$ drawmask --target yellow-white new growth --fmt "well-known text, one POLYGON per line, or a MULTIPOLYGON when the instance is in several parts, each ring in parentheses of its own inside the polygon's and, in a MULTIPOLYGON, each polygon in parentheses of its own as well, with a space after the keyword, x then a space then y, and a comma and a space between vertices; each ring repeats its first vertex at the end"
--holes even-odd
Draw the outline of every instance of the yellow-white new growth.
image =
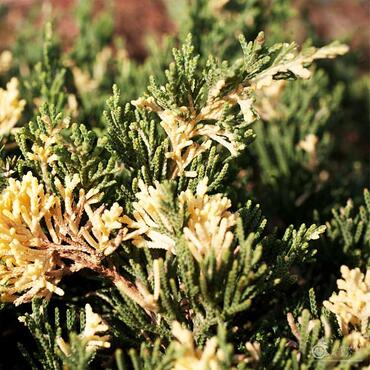
POLYGON ((31 150, 27 155, 28 159, 39 162, 41 167, 42 174, 47 178, 48 169, 48 165, 58 160, 58 156, 52 152, 57 142, 57 139, 60 135, 62 130, 68 128, 70 124, 70 118, 65 118, 59 121, 57 125, 53 127, 50 117, 43 115, 41 119, 43 123, 47 128, 49 134, 41 133, 39 136, 40 144, 36 143, 36 142, 32 145, 31 150))
POLYGON ((5 50, 1 53, 0 54, 0 75, 3 74, 5 74, 11 67, 13 58, 12 54, 9 50, 5 50))
POLYGON ((175 245, 175 241, 170 237, 174 234, 174 230, 167 216, 163 202, 167 199, 166 191, 157 181, 154 186, 147 186, 141 179, 138 184, 140 191, 136 195, 138 201, 133 203, 134 212, 133 212, 134 220, 124 216, 124 222, 131 228, 138 229, 126 235, 126 239, 132 239, 133 244, 140 247, 146 245, 152 248, 166 249, 172 251, 175 245))
POLYGON ((47 238, 40 224, 43 219, 50 220, 52 211, 57 202, 57 198, 52 195, 46 194, 42 185, 38 183, 37 179, 29 172, 20 182, 10 178, 9 184, 0 195, 0 297, 2 301, 13 301, 17 304, 37 296, 46 296, 53 292, 62 295, 63 291, 56 286, 61 277, 59 270, 63 265, 51 250, 45 249, 44 244, 47 238))
POLYGON ((343 334, 348 334, 351 327, 363 334, 367 334, 370 316, 370 270, 367 270, 366 275, 365 275, 357 268, 351 270, 346 266, 342 266, 341 269, 342 279, 338 279, 337 282, 339 293, 333 293, 329 300, 323 303, 325 307, 336 315, 338 322, 343 334))
POLYGON ((172 332, 177 341, 175 344, 175 349, 178 356, 172 369, 173 370, 216 370, 221 369, 221 361, 224 356, 222 350, 218 346, 216 336, 208 339, 203 350, 198 349, 195 347, 192 333, 188 330, 182 327, 178 322, 174 322, 172 332))
MULTIPOLYGON (((195 194, 190 190, 181 193, 178 198, 177 205, 180 211, 186 211, 188 216, 184 223, 182 231, 189 248, 195 259, 200 262, 211 253, 215 254, 216 259, 219 265, 223 254, 231 245, 233 240, 232 228, 236 222, 236 215, 227 210, 232 206, 230 200, 220 194, 208 195, 207 178, 203 178, 198 185, 195 194)), ((136 246, 142 246, 146 245, 151 248, 165 249, 175 253, 176 238, 174 228, 169 219, 165 201, 168 196, 163 186, 158 183, 149 187, 140 180, 139 185, 140 191, 136 195, 138 201, 133 204, 134 210, 133 214, 134 220, 124 216, 123 221, 128 227, 136 230, 126 234, 125 239, 131 239, 136 246)))
POLYGON ((17 304, 28 301, 35 296, 48 296, 54 292, 62 296, 63 292, 57 285, 66 270, 75 271, 85 267, 95 270, 99 270, 102 257, 113 252, 119 245, 126 230, 121 223, 123 209, 115 203, 110 209, 106 209, 102 206, 93 211, 91 205, 98 202, 100 196, 95 188, 89 191, 80 190, 78 203, 74 202, 73 193, 79 181, 79 176, 66 177, 64 186, 59 179, 55 179, 55 185, 59 192, 62 199, 46 192, 43 185, 29 172, 20 180, 9 179, 9 185, 0 193, 0 300, 5 301, 13 301, 17 304), (73 262, 67 268, 62 261, 63 257, 73 262), (81 225, 81 221, 85 212, 89 221, 81 225))
MULTIPOLYGON (((82 188, 79 192, 79 201, 75 204, 73 198, 73 192, 80 181, 78 174, 71 177, 65 177, 66 186, 62 185, 59 179, 56 179, 55 184, 64 201, 65 210, 63 215, 61 208, 58 207, 54 216, 57 227, 56 233, 53 232, 52 227, 48 228, 52 235, 59 233, 64 236, 71 235, 71 236, 80 237, 86 242, 88 247, 92 247, 93 249, 106 255, 111 254, 118 246, 122 240, 122 236, 125 230, 122 229, 121 216, 124 210, 116 203, 113 204, 110 210, 106 209, 102 206, 93 211, 91 205, 99 202, 100 196, 97 189, 91 189, 86 193, 82 188), (83 211, 88 215, 89 222, 82 226, 81 221, 83 211), (113 232, 119 228, 120 232, 114 239, 112 236, 113 232)), ((61 242, 61 238, 57 238, 54 242, 61 242)))
MULTIPOLYGON (((109 335, 105 334, 109 329, 109 327, 102 319, 98 314, 94 313, 90 305, 86 303, 85 308, 85 328, 79 336, 81 340, 85 342, 86 346, 86 350, 90 352, 95 350, 99 348, 110 348, 109 335)), ((63 353, 68 357, 71 353, 71 349, 70 345, 63 340, 60 336, 56 341, 58 346, 63 353)))
MULTIPOLYGON (((291 72, 301 78, 306 79, 310 77, 311 73, 307 66, 317 59, 330 58, 346 53, 348 49, 347 45, 333 43, 318 49, 314 47, 298 52, 297 45, 284 44, 284 48, 291 48, 285 55, 277 59, 267 68, 259 73, 250 80, 242 83, 225 93, 226 81, 220 78, 209 91, 206 102, 202 108, 197 111, 194 107, 194 103, 191 96, 188 97, 189 105, 170 109, 162 107, 160 102, 156 101, 152 96, 140 98, 131 102, 136 107, 156 113, 161 120, 161 124, 169 139, 171 147, 166 156, 174 161, 172 178, 183 175, 190 177, 195 177, 196 173, 187 170, 192 161, 203 152, 209 149, 213 142, 218 143, 229 150, 231 155, 235 156, 246 147, 244 143, 238 141, 236 135, 229 129, 213 123, 204 123, 209 120, 221 121, 225 106, 231 107, 238 105, 243 116, 245 124, 249 124, 258 118, 254 108, 255 92, 273 84, 280 84, 274 78, 279 74, 291 72)), ((260 43, 264 43, 264 36, 262 32, 258 37, 260 43)))
POLYGON ((87 341, 87 345, 88 349, 93 349, 97 347, 109 348, 110 346, 109 339, 109 335, 102 335, 109 330, 109 326, 103 322, 102 318, 97 314, 93 312, 91 306, 88 304, 86 304, 85 309, 86 319, 85 328, 81 334, 81 338, 87 341))
POLYGON ((0 88, 0 136, 7 135, 10 133, 20 118, 26 102, 22 99, 20 97, 18 86, 18 80, 13 77, 7 84, 5 89, 0 88))
POLYGON ((93 65, 93 70, 91 74, 87 71, 81 69, 75 65, 71 62, 66 63, 71 69, 77 89, 81 94, 91 93, 95 91, 99 86, 103 80, 105 76, 109 61, 112 55, 112 51, 110 47, 105 47, 96 55, 96 59, 93 65))
POLYGON ((220 118, 225 102, 224 100, 221 105, 217 102, 209 101, 210 106, 205 106, 198 115, 197 113, 184 106, 179 108, 178 112, 161 108, 152 97, 147 98, 140 98, 132 102, 134 106, 157 113, 161 121, 161 125, 164 129, 170 141, 171 147, 170 151, 166 153, 166 157, 172 159, 175 164, 172 174, 172 178, 183 175, 184 174, 189 177, 193 177, 197 174, 186 170, 191 162, 202 153, 211 147, 212 141, 217 142, 228 149, 232 155, 236 155, 243 145, 237 142, 233 133, 213 124, 206 124, 200 123, 205 120, 220 118))
MULTIPOLYGON (((347 53, 349 49, 347 45, 334 42, 321 48, 312 47, 302 51, 298 52, 295 44, 291 51, 280 58, 265 70, 252 79, 252 85, 257 89, 271 85, 275 81, 273 77, 281 73, 291 72, 303 79, 307 79, 311 77, 311 72, 307 67, 314 61, 319 59, 334 58, 339 55, 347 53)), ((285 47, 289 47, 289 44, 284 44, 285 47)))
POLYGON ((183 229, 184 235, 188 243, 188 246, 195 259, 200 262, 211 253, 214 253, 218 264, 220 265, 223 253, 230 248, 233 241, 234 236, 231 230, 236 222, 236 215, 227 210, 231 207, 231 201, 221 194, 209 195, 207 193, 208 189, 207 185, 208 179, 204 178, 198 185, 195 194, 188 190, 180 194, 179 199, 181 207, 186 207, 189 217, 187 224, 183 229))

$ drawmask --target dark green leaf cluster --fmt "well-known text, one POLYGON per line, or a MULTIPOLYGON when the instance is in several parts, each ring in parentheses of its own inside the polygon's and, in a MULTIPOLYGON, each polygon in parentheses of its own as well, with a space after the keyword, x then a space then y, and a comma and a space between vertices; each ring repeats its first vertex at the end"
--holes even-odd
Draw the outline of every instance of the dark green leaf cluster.
POLYGON ((20 172, 26 172, 27 169, 31 169, 40 174, 43 181, 52 190, 54 176, 64 179, 68 176, 79 175, 82 188, 87 189, 95 188, 100 190, 113 189, 116 183, 115 179, 118 169, 116 158, 107 149, 107 139, 99 136, 93 131, 89 130, 82 124, 75 123, 70 125, 69 120, 56 113, 52 106, 44 105, 36 119, 36 122, 30 122, 28 126, 21 129, 16 135, 16 139, 24 159, 19 159, 17 164, 20 172), (41 153, 37 149, 42 148, 41 153))
POLYGON ((77 330, 82 331, 84 327, 84 313, 79 311, 75 308, 68 308, 63 316, 58 308, 55 308, 53 317, 49 317, 48 308, 48 304, 39 300, 32 301, 32 313, 19 318, 31 333, 37 345, 36 349, 33 353, 29 353, 22 343, 18 344, 20 351, 27 361, 30 369, 34 370, 38 369, 49 370, 73 369, 80 370, 86 369, 93 359, 95 355, 95 351, 87 351, 87 342, 77 335, 77 330), (68 332, 70 351, 68 355, 64 353, 58 345, 58 341, 62 336, 64 331, 68 332))
POLYGON ((328 202, 330 198, 325 196, 332 186, 331 178, 336 176, 331 167, 331 158, 333 150, 333 139, 329 129, 334 125, 332 112, 337 110, 341 100, 342 86, 337 85, 331 95, 325 93, 328 87, 328 78, 324 71, 318 70, 310 80, 290 82, 281 86, 279 97, 271 107, 261 107, 261 120, 254 127, 257 136, 256 143, 251 149, 258 161, 250 180, 256 182, 256 192, 258 197, 267 192, 270 194, 263 205, 267 214, 271 216, 270 210, 274 209, 274 216, 281 218, 281 222, 289 222, 295 218, 298 211, 302 220, 312 217, 313 210, 317 207, 325 209, 324 201, 328 202))
POLYGON ((333 218, 327 224, 327 236, 330 241, 331 251, 334 252, 332 249, 338 250, 341 255, 338 259, 354 265, 360 266, 365 268, 370 266, 370 196, 369 191, 365 188, 363 195, 363 202, 357 208, 350 199, 345 206, 338 209, 332 209, 333 218))

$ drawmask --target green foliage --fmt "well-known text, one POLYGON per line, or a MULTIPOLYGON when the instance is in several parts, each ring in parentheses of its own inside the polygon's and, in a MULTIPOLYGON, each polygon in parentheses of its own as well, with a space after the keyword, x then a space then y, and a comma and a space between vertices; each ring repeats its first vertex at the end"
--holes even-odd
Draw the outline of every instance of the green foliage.
POLYGON ((339 251, 340 257, 338 256, 338 260, 346 261, 347 264, 351 263, 353 265, 368 268, 370 265, 370 196, 369 191, 365 188, 363 195, 363 203, 359 207, 355 207, 352 200, 348 200, 345 206, 338 209, 332 209, 333 218, 327 224, 328 232, 327 234, 330 241, 329 246, 331 246, 331 253, 335 253, 335 250, 339 251))
MULTIPOLYGON (((78 311, 73 308, 67 309, 64 319, 61 316, 59 309, 55 308, 53 319, 48 316, 48 304, 39 300, 32 301, 32 313, 18 318, 26 326, 31 333, 37 345, 36 351, 31 355, 20 342, 19 349, 32 369, 54 370, 69 369, 76 369, 80 370, 88 368, 89 363, 91 363, 96 353, 87 349, 87 344, 86 340, 80 338, 75 331, 78 325, 78 311), (70 352, 68 355, 64 354, 58 346, 58 338, 61 339, 63 330, 67 330, 69 337, 70 352)), ((80 322, 83 330, 84 317, 82 312, 80 322)))
POLYGON ((7 179, 13 175, 15 171, 14 169, 17 161, 17 157, 8 157, 4 155, 4 148, 0 148, 0 187, 1 189, 6 186, 7 182, 7 179))
MULTIPOLYGON (((108 125, 107 131, 109 136, 111 148, 117 155, 122 162, 126 171, 130 171, 129 179, 140 178, 151 184, 155 181, 161 181, 167 177, 166 173, 167 161, 165 157, 165 153, 168 146, 168 141, 160 131, 156 122, 143 112, 135 111, 127 104, 123 112, 119 104, 120 100, 120 92, 115 84, 113 87, 113 95, 107 102, 108 109, 103 113, 108 125)), ((132 182, 133 186, 138 180, 132 182)))
POLYGON ((309 310, 304 309, 300 317, 300 324, 296 327, 296 331, 295 335, 299 338, 298 343, 286 340, 285 338, 278 340, 274 346, 273 356, 267 363, 275 369, 313 369, 317 370, 322 369, 332 369, 334 365, 336 369, 345 369, 360 368, 367 365, 370 353, 370 344, 354 353, 344 340, 332 335, 331 330, 331 324, 329 318, 323 313, 320 318, 313 318, 309 310))
POLYGON ((64 90, 65 76, 66 72, 61 63, 61 55, 60 46, 56 39, 53 35, 51 22, 45 26, 44 35, 44 40, 42 54, 42 61, 35 65, 29 77, 24 83, 27 90, 28 99, 27 100, 31 106, 35 103, 37 111, 37 106, 47 102, 56 112, 62 111, 66 102, 66 95, 64 90))
POLYGON ((213 55, 223 59, 233 60, 240 55, 240 51, 237 42, 228 35, 246 34, 251 39, 255 38, 260 30, 263 29, 267 31, 271 41, 284 41, 289 37, 288 32, 282 29, 282 24, 287 22, 294 12, 292 9, 290 0, 279 0, 274 2, 249 0, 212 1, 204 0, 193 0, 189 2, 181 0, 175 2, 169 0, 165 1, 170 13, 180 29, 180 39, 184 39, 189 32, 194 36, 194 44, 196 52, 200 54, 201 58, 207 59, 209 55, 213 55), (218 46, 215 51, 214 45, 218 46))
POLYGON ((113 37, 113 19, 111 16, 111 9, 109 9, 109 3, 99 15, 94 20, 93 7, 94 3, 90 0, 86 1, 78 1, 74 12, 79 31, 78 37, 75 42, 71 55, 72 60, 79 66, 91 67, 95 61, 95 57, 101 50, 105 46, 111 42, 113 37))
MULTIPOLYGON (((364 155, 349 142, 345 149, 338 122, 349 121, 348 126, 357 131, 353 102, 362 101, 364 92, 351 69, 348 73, 324 63, 311 68, 313 61, 346 53, 347 47, 335 42, 317 50, 309 41, 299 48, 289 34, 289 24, 295 11, 290 1, 214 0, 165 1, 179 31, 165 36, 160 43, 151 38, 145 61, 132 60, 125 48, 125 42, 114 34, 113 1, 96 16, 94 1, 79 1, 74 11, 79 33, 67 53, 48 22, 41 42, 30 43, 29 35, 42 39, 30 23, 19 35, 13 49, 14 65, 0 79, 1 88, 14 75, 20 80, 20 96, 28 103, 13 135, 4 143, 0 163, 0 186, 2 193, 10 178, 21 179, 30 169, 51 194, 62 199, 54 181, 57 177, 65 186, 76 173, 80 180, 71 197, 78 205, 76 214, 68 213, 69 221, 82 220, 84 227, 59 242, 84 256, 80 265, 58 252, 56 236, 50 260, 72 275, 57 282, 67 294, 62 297, 51 296, 14 309, 10 302, 1 306, 24 323, 33 338, 21 337, 19 347, 30 369, 177 369, 180 363, 190 367, 208 353, 220 369, 346 369, 368 365, 369 345, 355 351, 349 347, 334 315, 322 307, 321 300, 331 295, 340 266, 370 268, 370 193, 365 189, 362 204, 358 206, 359 190, 367 181, 366 161, 358 162, 364 155), (96 311, 103 313, 109 324, 109 351, 96 350, 84 337, 85 316, 78 308, 87 297, 96 311), (93 275, 84 264, 92 248, 80 236, 89 233, 99 241, 111 238, 109 228, 113 231, 117 248, 107 256, 96 250, 93 275), (79 200, 80 190, 101 192, 93 207, 79 200), (180 200, 191 193, 194 204, 180 200), (343 208, 338 207, 349 197, 353 198, 343 208), (225 217, 230 214, 234 217, 228 226, 225 217), (67 342, 68 351, 63 349, 62 338, 67 342), (106 206, 116 203, 112 213, 106 206), (344 180, 355 173, 353 181, 344 180), (317 357, 325 350, 324 360, 317 357)), ((12 282, 4 273, 29 257, 25 246, 13 260, 1 250, 19 247, 12 238, 23 240, 25 234, 14 231, 26 205, 16 205, 14 215, 0 211, 0 225, 13 222, 7 230, 0 228, 0 295, 12 282)), ((5 368, 22 368, 24 361, 4 358, 5 368)), ((52 231, 42 216, 37 222, 45 235, 52 231)), ((55 234, 68 223, 55 226, 55 234)), ((0 329, 7 336, 7 322, 0 329)), ((70 204, 61 205, 66 212, 70 204)))
POLYGON ((320 205, 321 209, 326 210, 323 201, 329 200, 325 195, 330 189, 330 178, 335 176, 330 167, 333 147, 332 138, 329 130, 332 126, 332 113, 339 108, 342 86, 336 86, 331 95, 324 93, 328 87, 328 78, 322 70, 316 72, 311 80, 290 82, 281 86, 277 96, 273 96, 271 106, 261 106, 261 111, 262 120, 254 126, 257 138, 255 146, 251 149, 257 159, 258 168, 255 168, 251 181, 256 181, 256 192, 258 197, 265 193, 270 195, 263 206, 268 215, 281 218, 281 222, 290 222, 296 219, 298 213, 301 220, 311 217, 314 209, 320 205), (273 209, 275 214, 269 212, 273 209))
MULTIPOLYGON (((179 342, 175 340, 172 340, 166 349, 165 354, 160 350, 161 342, 158 338, 152 347, 147 346, 144 342, 138 351, 133 350, 129 351, 129 358, 133 368, 136 370, 145 370, 143 369, 158 370, 172 369, 176 363, 176 360, 184 358, 189 354, 189 347, 185 346, 179 346, 179 342)), ((234 352, 231 344, 227 342, 227 333, 225 328, 219 325, 216 338, 214 337, 217 346, 222 354, 222 360, 217 364, 219 369, 224 370, 229 369, 235 362, 233 357, 234 352)), ((122 350, 118 349, 115 354, 118 369, 122 370, 126 369, 125 360, 122 350)), ((237 369, 247 369, 242 363, 237 369)), ((199 350, 197 347, 195 351, 199 350)))
MULTIPOLYGON (((253 303, 261 300, 268 294, 271 300, 280 300, 281 293, 294 283, 297 277, 292 274, 292 269, 295 265, 307 263, 315 253, 315 249, 309 246, 311 240, 317 239, 325 227, 312 226, 308 228, 303 224, 297 231, 292 227, 288 228, 280 240, 275 234, 263 236, 266 220, 262 217, 259 207, 250 202, 239 212, 241 216, 237 222, 236 231, 237 240, 233 243, 233 248, 224 252, 221 259, 217 259, 215 253, 211 251, 203 260, 197 261, 190 252, 181 233, 169 236, 176 239, 176 256, 168 252, 160 257, 157 252, 146 248, 143 252, 132 252, 127 264, 123 266, 132 278, 138 280, 149 290, 154 287, 153 264, 154 259, 158 258, 161 290, 158 305, 158 313, 162 319, 159 326, 155 316, 148 316, 145 311, 125 296, 115 294, 110 298, 105 292, 101 295, 114 309, 113 317, 123 322, 135 335, 128 335, 128 331, 121 334, 123 340, 131 343, 140 340, 141 335, 145 338, 152 338, 153 333, 168 341, 171 337, 170 328, 174 320, 184 323, 188 328, 192 328, 195 341, 200 344, 204 344, 206 340, 214 331, 219 322, 226 322, 230 328, 234 323, 239 326, 247 325, 249 310, 255 311, 253 303), (141 330, 141 334, 137 335, 137 330, 141 330), (237 315, 241 312, 244 318, 237 315), (221 291, 220 286, 224 287, 221 291)), ((169 215, 170 219, 178 222, 172 224, 174 230, 182 230, 182 216, 170 201, 164 203, 164 213, 169 215)), ((263 310, 268 310, 270 306, 266 302, 263 310)), ((242 336, 248 337, 247 330, 242 336)), ((159 232, 167 229, 159 228, 159 232)))
POLYGON ((36 117, 36 122, 30 122, 28 126, 21 129, 15 137, 23 155, 23 160, 18 160, 18 166, 21 172, 25 172, 28 167, 41 174, 42 179, 49 188, 53 188, 53 178, 57 176, 62 179, 68 176, 79 175, 82 187, 86 189, 95 188, 101 190, 114 187, 116 174, 118 170, 115 156, 110 154, 107 149, 107 139, 103 137, 98 137, 96 133, 87 129, 84 125, 75 123, 71 125, 69 120, 56 113, 53 106, 44 105, 40 111, 40 115, 36 117))

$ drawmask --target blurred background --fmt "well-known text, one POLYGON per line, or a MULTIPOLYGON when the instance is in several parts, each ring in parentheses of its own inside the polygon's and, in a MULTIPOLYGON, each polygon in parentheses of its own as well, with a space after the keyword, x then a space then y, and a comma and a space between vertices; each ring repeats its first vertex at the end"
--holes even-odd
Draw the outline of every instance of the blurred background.
MULTIPOLYGON (((338 39, 349 42, 352 48, 361 51, 361 56, 359 60, 363 69, 368 69, 370 61, 370 7, 368 1, 354 0, 297 0, 293 2, 296 12, 294 25, 291 25, 292 38, 299 42, 305 38, 307 31, 303 22, 307 21, 314 26, 316 32, 323 40, 328 41, 338 39)), ((164 34, 176 32, 176 25, 171 21, 166 9, 165 2, 171 0, 114 0, 115 28, 116 33, 122 36, 126 41, 126 47, 131 57, 139 61, 144 59, 146 54, 145 40, 148 35, 159 38, 164 34)), ((0 11, 2 21, 0 25, 0 50, 8 48, 17 33, 24 25, 24 20, 32 17, 36 24, 43 25, 43 19, 50 15, 51 11, 57 15, 58 32, 64 45, 67 49, 79 31, 72 17, 77 0, 0 0, 0 11)), ((108 1, 99 0, 95 2, 95 12, 98 13, 108 1)))

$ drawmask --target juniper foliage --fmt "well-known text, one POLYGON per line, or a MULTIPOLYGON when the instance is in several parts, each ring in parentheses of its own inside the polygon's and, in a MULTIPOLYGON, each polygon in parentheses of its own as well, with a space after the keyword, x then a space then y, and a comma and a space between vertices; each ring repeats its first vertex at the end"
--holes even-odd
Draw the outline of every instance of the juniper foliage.
POLYGON ((69 52, 64 51, 51 22, 45 25, 43 39, 31 54, 21 51, 30 45, 27 34, 21 31, 13 49, 12 67, 0 65, 0 128, 4 128, 0 166, 0 256, 1 344, 5 354, 18 346, 26 361, 2 354, 0 368, 65 369, 321 369, 369 366, 370 222, 370 197, 357 152, 346 158, 335 121, 354 116, 353 107, 345 105, 352 88, 331 63, 319 63, 347 53, 347 47, 337 41, 317 49, 309 41, 299 48, 284 27, 294 13, 290 1, 198 0, 165 3, 178 26, 178 32, 167 36, 160 45, 152 41, 142 64, 129 57, 124 42, 115 36, 111 3, 95 18, 93 1, 80 1, 75 9, 79 32, 69 52), (6 84, 13 76, 20 82, 11 93, 6 84), (356 181, 345 181, 344 177, 356 169, 356 181))
POLYGON ((54 370, 63 368, 86 369, 95 356, 95 351, 89 351, 87 348, 87 341, 77 335, 77 331, 83 331, 86 317, 83 311, 79 313, 76 307, 68 308, 62 317, 59 308, 54 308, 54 316, 52 319, 48 317, 47 307, 48 303, 37 300, 32 301, 32 313, 19 318, 30 331, 37 344, 37 350, 31 355, 21 343, 18 344, 20 350, 32 369, 43 369, 54 370), (62 335, 63 329, 68 331, 70 346, 70 354, 63 353, 57 344, 62 335))

